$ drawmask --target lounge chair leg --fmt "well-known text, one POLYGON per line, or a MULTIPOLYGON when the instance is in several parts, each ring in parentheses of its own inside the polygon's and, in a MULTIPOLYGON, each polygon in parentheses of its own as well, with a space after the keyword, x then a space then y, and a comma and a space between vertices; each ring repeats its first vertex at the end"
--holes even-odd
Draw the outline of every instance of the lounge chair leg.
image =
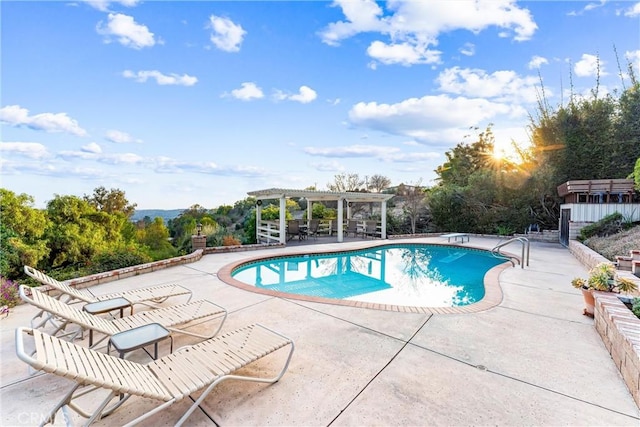
MULTIPOLYGON (((290 342, 290 350, 283 367, 279 373, 274 378, 265 378, 244 376, 232 375, 227 375, 218 379, 211 384, 203 391, 199 397, 183 415, 175 425, 175 427, 183 426, 183 424, 208 395, 216 385, 225 380, 233 379, 256 382, 271 383, 275 383, 281 379, 288 368, 290 362, 295 348, 294 342, 290 342)), ((278 335, 282 335, 278 333, 278 335)))
MULTIPOLYGON (((47 423, 53 424, 55 422, 55 418, 58 411, 63 407, 68 405, 73 397, 73 395, 78 388, 81 387, 81 384, 76 384, 52 409, 47 416, 43 418, 40 427, 44 426, 47 423)), ((67 425, 70 425, 70 421, 67 417, 67 425)))

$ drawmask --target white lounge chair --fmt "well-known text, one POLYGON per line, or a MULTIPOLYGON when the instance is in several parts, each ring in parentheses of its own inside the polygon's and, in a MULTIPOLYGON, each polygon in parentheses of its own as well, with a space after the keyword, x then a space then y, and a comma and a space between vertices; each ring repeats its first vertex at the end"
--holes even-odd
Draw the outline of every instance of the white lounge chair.
POLYGON ((61 282, 32 267, 24 265, 24 272, 42 284, 53 288, 60 292, 67 297, 67 302, 79 301, 90 303, 112 299, 121 297, 127 299, 132 305, 139 304, 143 304, 154 307, 171 297, 184 295, 188 295, 188 303, 192 297, 192 291, 179 285, 173 284, 134 289, 113 293, 101 295, 95 295, 87 289, 79 289, 71 286, 65 282, 61 282))
POLYGON ((207 339, 216 335, 222 327, 227 315, 226 309, 207 300, 201 300, 139 312, 130 316, 114 319, 109 319, 86 312, 63 302, 33 288, 20 284, 19 291, 20 297, 26 302, 54 316, 59 321, 54 323, 55 328, 51 335, 57 335, 61 332, 64 336, 70 335, 72 341, 80 331, 75 332, 65 332, 65 328, 70 324, 80 325, 81 331, 89 329, 89 348, 94 347, 105 339, 117 333, 153 323, 157 323, 172 332, 184 334, 203 339, 207 339), (213 333, 204 335, 193 332, 187 329, 205 322, 212 321, 219 318, 223 319, 213 333), (101 339, 94 343, 93 336, 94 331, 105 335, 101 339))
POLYGON ((16 355, 33 368, 57 375, 76 382, 72 389, 56 404, 42 421, 53 423, 58 410, 67 407, 88 419, 86 426, 112 413, 131 396, 140 396, 161 402, 158 406, 134 419, 126 425, 135 425, 196 392, 203 390, 201 394, 178 421, 176 425, 182 425, 216 385, 225 380, 232 379, 270 383, 278 381, 286 372, 294 350, 294 344, 292 340, 263 326, 255 324, 227 333, 192 346, 183 347, 175 352, 145 365, 94 351, 43 333, 35 329, 23 328, 16 329, 16 355), (288 345, 291 349, 282 369, 274 378, 264 378, 232 374, 237 370, 288 345), (74 400, 96 390, 109 390, 111 394, 92 412, 86 411, 74 400), (26 350, 27 345, 35 347, 35 351, 26 350), (115 403, 107 407, 116 398, 115 403))

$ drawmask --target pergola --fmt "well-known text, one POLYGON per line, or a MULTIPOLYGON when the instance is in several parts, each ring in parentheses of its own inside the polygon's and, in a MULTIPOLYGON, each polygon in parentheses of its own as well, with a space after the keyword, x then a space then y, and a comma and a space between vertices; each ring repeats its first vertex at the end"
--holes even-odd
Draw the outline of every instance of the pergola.
MULTIPOLYGON (((386 240, 386 209, 387 201, 394 196, 390 194, 373 193, 321 191, 272 188, 268 189, 248 192, 249 195, 255 197, 257 201, 256 218, 256 229, 259 229, 261 221, 262 200, 279 200, 279 207, 280 211, 279 218, 279 226, 280 230, 285 230, 286 198, 296 197, 306 199, 308 204, 307 211, 307 219, 311 221, 312 215, 312 206, 313 202, 317 202, 336 201, 338 209, 337 216, 338 225, 337 230, 337 242, 343 242, 343 218, 345 203, 347 210, 347 218, 351 218, 351 204, 356 202, 367 203, 381 203, 381 237, 386 240)), ((280 233, 280 243, 286 243, 286 237, 285 233, 280 233)))

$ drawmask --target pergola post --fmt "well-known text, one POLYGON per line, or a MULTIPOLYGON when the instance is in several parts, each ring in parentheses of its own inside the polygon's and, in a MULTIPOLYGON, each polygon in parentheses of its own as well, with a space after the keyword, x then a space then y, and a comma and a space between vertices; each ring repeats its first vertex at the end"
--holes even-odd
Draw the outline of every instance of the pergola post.
MULTIPOLYGON (((262 202, 259 198, 256 202, 256 242, 260 244, 259 235, 261 224, 261 218, 262 202)), ((268 239, 267 243, 270 243, 268 239)))
POLYGON ((286 244, 286 198, 284 194, 280 198, 279 224, 280 234, 280 243, 286 244))
POLYGON ((387 223, 386 208, 387 204, 386 201, 382 201, 381 204, 381 237, 382 239, 386 239, 386 221, 387 223))
POLYGON ((343 225, 344 199, 345 198, 341 197, 338 200, 337 208, 338 208, 337 216, 338 221, 337 228, 337 242, 343 242, 343 225))

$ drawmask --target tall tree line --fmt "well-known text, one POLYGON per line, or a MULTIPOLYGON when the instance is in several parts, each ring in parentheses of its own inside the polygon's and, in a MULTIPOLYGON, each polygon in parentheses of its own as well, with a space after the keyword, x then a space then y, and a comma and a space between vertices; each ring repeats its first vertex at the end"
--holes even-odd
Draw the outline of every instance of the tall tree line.
POLYGON ((438 184, 427 192, 428 207, 434 224, 438 231, 452 230, 482 233, 507 233, 524 230, 529 224, 534 223, 546 229, 557 229, 560 200, 557 194, 557 186, 569 180, 624 178, 633 176, 635 163, 640 159, 640 86, 630 65, 627 74, 632 83, 620 93, 611 93, 600 96, 597 89, 592 90, 589 97, 572 97, 567 105, 551 108, 543 97, 539 100, 537 113, 531 117, 531 146, 524 149, 513 143, 520 158, 513 161, 493 157, 494 141, 491 125, 471 143, 461 143, 446 153, 446 162, 437 169, 438 184))

